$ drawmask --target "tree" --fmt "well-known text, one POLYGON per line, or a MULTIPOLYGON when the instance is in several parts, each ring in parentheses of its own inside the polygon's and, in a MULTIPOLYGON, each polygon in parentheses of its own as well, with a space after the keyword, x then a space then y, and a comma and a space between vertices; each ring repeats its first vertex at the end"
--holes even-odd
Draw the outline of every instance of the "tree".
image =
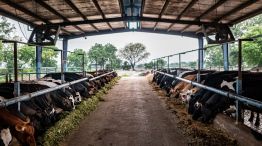
POLYGON ((73 68, 78 67, 82 67, 83 61, 83 55, 80 54, 84 54, 85 58, 84 62, 85 64, 85 69, 89 68, 88 67, 88 57, 87 52, 86 52, 82 49, 75 49, 73 52, 68 55, 68 67, 72 67, 73 68))
POLYGON ((164 67, 167 63, 168 62, 161 58, 157 60, 156 63, 156 67, 160 68, 164 68, 164 67))
POLYGON ((127 61, 124 61, 123 66, 122 65, 123 70, 130 70, 131 67, 127 61))
MULTIPOLYGON (((26 66, 33 67, 33 69, 36 65, 36 51, 35 53, 36 47, 34 46, 23 45, 18 51, 19 51, 18 57, 20 66, 22 68, 26 66)), ((42 50, 42 66, 45 67, 57 67, 57 63, 56 59, 58 56, 58 54, 59 52, 53 50, 57 50, 58 48, 54 46, 50 46, 48 47, 43 47, 42 50)))
POLYGON ((214 67, 223 66, 223 55, 222 50, 220 46, 216 47, 208 48, 206 51, 205 61, 206 65, 206 66, 210 67, 214 67))
POLYGON ((92 48, 88 51, 88 55, 91 62, 93 62, 97 61, 97 62, 100 66, 104 66, 105 65, 107 66, 118 67, 116 66, 120 67, 119 61, 121 63, 120 59, 118 58, 117 58, 116 54, 117 50, 115 46, 109 43, 105 45, 99 44, 96 43, 95 45, 91 47, 92 48))
POLYGON ((128 61, 131 66, 131 67, 134 71, 134 68, 136 64, 137 63, 143 60, 144 59, 146 59, 150 54, 150 53, 146 51, 146 47, 143 44, 139 43, 130 43, 123 48, 124 49, 119 50, 119 56, 128 61))

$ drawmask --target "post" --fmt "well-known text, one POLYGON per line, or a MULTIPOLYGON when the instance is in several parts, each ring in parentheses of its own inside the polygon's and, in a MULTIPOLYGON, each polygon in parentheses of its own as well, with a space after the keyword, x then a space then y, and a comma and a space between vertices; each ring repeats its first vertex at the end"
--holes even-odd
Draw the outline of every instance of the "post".
POLYGON ((179 68, 181 68, 181 53, 177 54, 179 55, 179 68))
MULTIPOLYGON (((63 54, 62 52, 63 56, 63 60, 67 60, 68 44, 68 39, 67 38, 63 38, 63 54)), ((64 64, 63 68, 66 73, 67 70, 67 62, 64 62, 64 64)))
POLYGON ((156 59, 156 66, 157 64, 156 68, 157 66, 157 71, 159 67, 158 66, 158 59, 156 59))
POLYGON ((95 58, 96 66, 96 74, 97 72, 97 57, 95 58))
POLYGON ((229 58, 228 47, 229 47, 228 43, 224 43, 223 45, 222 43, 223 56, 224 70, 227 71, 229 70, 229 58))
POLYGON ((42 61, 42 46, 36 46, 36 78, 39 79, 41 78, 41 74, 39 73, 41 73, 42 61))
MULTIPOLYGON (((17 49, 17 42, 14 42, 14 97, 16 97, 20 96, 20 84, 18 80, 18 64, 17 49)), ((17 106, 18 106, 17 108, 19 112, 20 110, 20 103, 19 101, 17 106)))
POLYGON ((167 56, 168 68, 168 74, 170 72, 169 61, 169 56, 167 56))
POLYGON ((199 48, 198 53, 198 71, 197 78, 197 82, 200 82, 201 81, 200 76, 200 70, 204 68, 204 64, 203 66, 204 60, 204 49, 203 51, 204 46, 203 37, 198 37, 199 48))
POLYGON ((14 81, 17 82, 18 80, 18 66, 17 53, 17 42, 14 42, 14 59, 13 57, 14 61, 14 81))
POLYGON ((64 83, 64 62, 63 55, 64 57, 63 53, 64 55, 63 51, 64 52, 63 50, 59 51, 61 52, 61 83, 64 83))
POLYGON ((83 74, 84 78, 86 76, 85 71, 85 54, 82 54, 82 62, 83 74))

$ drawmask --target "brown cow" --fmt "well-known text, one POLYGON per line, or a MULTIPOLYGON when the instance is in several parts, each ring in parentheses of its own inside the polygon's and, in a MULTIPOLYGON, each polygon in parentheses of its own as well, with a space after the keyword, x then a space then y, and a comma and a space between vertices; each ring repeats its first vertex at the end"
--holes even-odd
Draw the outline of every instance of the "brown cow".
POLYGON ((29 117, 26 121, 24 121, 18 117, 12 114, 8 111, 5 109, 0 109, 0 118, 1 124, 7 125, 10 126, 11 132, 21 144, 27 146, 36 146, 36 143, 34 135, 35 134, 35 130, 33 126, 31 125, 29 117))
MULTIPOLYGON (((186 88, 190 88, 190 85, 191 87, 191 85, 188 83, 182 81, 180 82, 174 87, 170 90, 171 96, 171 97, 178 98, 180 92, 186 87, 186 88), (189 85, 189 86, 186 85, 189 85)), ((183 78, 191 81, 192 81, 196 79, 196 75, 188 75, 183 78)))

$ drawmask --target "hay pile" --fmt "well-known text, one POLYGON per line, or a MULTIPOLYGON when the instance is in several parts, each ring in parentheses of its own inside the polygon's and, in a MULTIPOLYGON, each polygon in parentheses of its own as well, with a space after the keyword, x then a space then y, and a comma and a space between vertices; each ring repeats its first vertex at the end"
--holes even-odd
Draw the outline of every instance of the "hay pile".
POLYGON ((151 81, 153 80, 149 80, 149 82, 152 86, 153 88, 158 94, 158 95, 162 97, 160 99, 164 100, 166 108, 176 115, 177 122, 177 126, 182 129, 183 133, 186 137, 188 141, 188 145, 192 145, 211 146, 209 145, 216 146, 234 146, 238 145, 236 140, 232 138, 226 133, 219 129, 213 128, 215 127, 211 124, 205 124, 197 121, 193 121, 190 115, 188 115, 186 105, 181 102, 181 100, 167 97, 165 96, 165 92, 153 83, 151 81))

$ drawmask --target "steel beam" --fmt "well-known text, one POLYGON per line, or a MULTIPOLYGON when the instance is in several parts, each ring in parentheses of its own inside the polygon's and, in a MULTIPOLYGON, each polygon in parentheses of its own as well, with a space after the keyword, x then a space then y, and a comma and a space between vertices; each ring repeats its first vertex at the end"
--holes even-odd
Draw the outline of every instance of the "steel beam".
POLYGON ((43 18, 29 10, 18 4, 9 0, 2 0, 0 1, 14 8, 19 10, 20 11, 21 11, 26 14, 30 16, 40 20, 46 23, 50 23, 49 22, 47 19, 43 18))
MULTIPOLYGON (((168 5, 170 1, 171 0, 165 0, 165 2, 162 8, 158 17, 160 19, 165 11, 166 11, 168 5)), ((154 30, 156 30, 156 29, 158 22, 156 22, 154 26, 154 30)))
POLYGON ((32 27, 36 26, 35 25, 34 23, 23 18, 19 16, 13 14, 1 8, 0 9, 0 14, 4 16, 19 22, 23 23, 32 27))
MULTIPOLYGON (((212 6, 203 13, 198 17, 194 20, 196 21, 199 20, 200 22, 200 19, 208 14, 216 9, 227 1, 229 0, 220 0, 212 6)), ((186 30, 186 29, 190 27, 190 25, 188 25, 181 30, 182 32, 186 30)))
MULTIPOLYGON (((192 0, 185 8, 184 10, 183 8, 183 10, 178 16, 176 19, 176 20, 180 20, 180 19, 184 13, 194 5, 198 0, 192 0)), ((167 31, 170 31, 173 26, 175 23, 173 23, 168 27, 167 31)))
POLYGON ((243 16, 241 16, 235 19, 228 23, 232 24, 236 24, 241 22, 245 20, 253 17, 258 15, 262 13, 262 7, 259 8, 251 12, 246 14, 243 16))
MULTIPOLYGON (((66 3, 77 13, 81 16, 83 20, 89 20, 87 18, 77 7, 71 0, 65 0, 66 3)), ((98 33, 99 30, 95 25, 91 24, 90 24, 98 33)))
POLYGON ((235 8, 231 10, 223 15, 216 19, 215 18, 215 22, 218 22, 223 19, 241 10, 257 2, 259 0, 249 0, 241 4, 235 8))
POLYGON ((199 59, 200 63, 199 61, 200 69, 202 69, 204 68, 204 51, 203 47, 204 49, 204 44, 203 37, 199 37, 198 40, 199 48, 198 53, 199 51, 199 59))
MULTIPOLYGON (((98 0, 92 0, 92 1, 99 12, 103 19, 106 19, 105 15, 102 10, 97 1, 98 0)), ((113 29, 109 22, 106 22, 107 24, 110 28, 110 30, 114 30, 113 29)))
MULTIPOLYGON (((118 0, 120 9, 121 17, 125 17, 126 13, 125 12, 125 8, 122 0, 118 0)), ((123 22, 123 23, 126 29, 127 25, 126 27, 126 22, 123 22)))
POLYGON ((229 69, 229 53, 228 52, 229 48, 227 47, 229 47, 228 43, 223 43, 225 44, 222 44, 223 57, 224 69, 226 71, 230 70, 229 69))
POLYGON ((41 74, 42 60, 42 47, 40 46, 36 46, 36 78, 39 79, 41 78, 40 72, 41 74))
POLYGON ((63 49, 63 58, 64 62, 63 65, 64 63, 63 69, 65 73, 67 70, 67 60, 66 62, 67 58, 68 46, 68 39, 67 38, 63 38, 63 47, 62 45, 63 49))
POLYGON ((101 19, 91 20, 77 21, 69 22, 65 22, 49 24, 52 26, 64 26, 77 25, 86 24, 101 23, 112 22, 129 21, 141 21, 156 22, 173 23, 179 24, 183 24, 198 25, 196 26, 203 25, 211 26, 218 25, 229 25, 227 24, 223 24, 215 22, 198 21, 186 20, 167 19, 163 18, 159 19, 161 18, 142 17, 138 16, 127 16, 123 18, 122 17, 110 18, 101 19))
MULTIPOLYGON (((36 0, 38 1, 34 1, 52 13, 61 18, 65 21, 68 22, 70 22, 69 19, 58 12, 53 8, 45 2, 42 0, 36 0)), ((72 26, 74 27, 80 31, 82 32, 86 32, 84 30, 77 26, 72 26)))
POLYGON ((135 30, 126 29, 122 28, 122 29, 120 28, 118 29, 114 29, 113 31, 107 30, 102 30, 99 32, 91 32, 78 35, 60 35, 60 37, 65 38, 71 39, 75 39, 81 37, 91 36, 100 35, 111 34, 115 33, 128 32, 141 32, 152 33, 156 33, 170 35, 178 35, 187 37, 198 38, 199 35, 197 35, 193 32, 187 32, 183 33, 176 31, 172 31, 168 32, 164 30, 156 30, 144 28, 135 30))

